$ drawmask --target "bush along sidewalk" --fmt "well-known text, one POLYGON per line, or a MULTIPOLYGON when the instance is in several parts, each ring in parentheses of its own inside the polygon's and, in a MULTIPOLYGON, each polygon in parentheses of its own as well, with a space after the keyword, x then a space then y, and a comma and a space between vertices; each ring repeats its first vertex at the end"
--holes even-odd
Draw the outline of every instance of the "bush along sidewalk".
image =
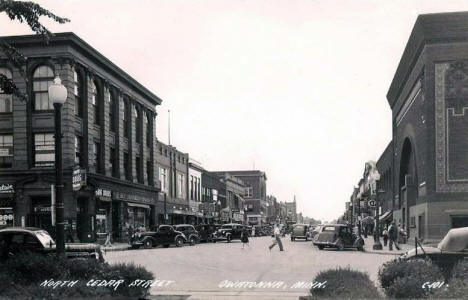
POLYGON ((320 272, 315 278, 313 282, 321 283, 325 283, 323 287, 319 288, 311 288, 309 299, 320 299, 324 298, 335 299, 376 299, 381 297, 376 287, 369 277, 367 273, 353 270, 348 267, 346 268, 342 268, 332 269, 320 272))
POLYGON ((444 283, 444 276, 439 268, 429 260, 417 259, 406 261, 395 260, 385 263, 379 270, 378 276, 381 286, 384 290, 387 296, 393 298, 427 298, 436 291, 434 289, 430 288, 429 285, 436 282, 444 283))
POLYGON ((33 253, 21 253, 0 264, 0 298, 13 299, 62 299, 85 298, 101 298, 106 299, 128 297, 138 298, 148 296, 151 282, 154 278, 153 274, 143 267, 132 264, 118 264, 112 265, 88 259, 73 260, 51 256, 40 255, 33 253))
POLYGON ((446 284, 441 287, 436 289, 432 296, 435 299, 466 299, 468 296, 468 261, 461 261, 455 265, 451 273, 451 277, 446 284))

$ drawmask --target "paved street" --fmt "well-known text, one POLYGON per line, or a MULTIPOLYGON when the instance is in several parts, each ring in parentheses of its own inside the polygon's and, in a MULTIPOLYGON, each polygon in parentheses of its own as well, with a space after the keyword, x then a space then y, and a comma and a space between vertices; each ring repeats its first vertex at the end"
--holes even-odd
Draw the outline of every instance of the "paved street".
POLYGON ((332 249, 320 251, 309 242, 299 241, 291 242, 286 236, 283 240, 285 251, 281 253, 276 246, 270 253, 268 246, 273 239, 269 237, 257 237, 250 240, 250 246, 242 250, 242 245, 238 240, 228 244, 222 241, 215 244, 201 244, 193 246, 133 250, 107 253, 106 258, 110 263, 123 262, 132 262, 143 265, 153 272, 158 280, 171 280, 175 282, 165 287, 152 287, 151 295, 192 295, 191 299, 210 298, 214 296, 226 299, 236 295, 245 298, 258 297, 266 299, 295 298, 307 294, 307 288, 292 288, 296 282, 312 282, 314 277, 319 271, 340 266, 349 266, 354 269, 368 272, 372 280, 376 281, 378 267, 395 256, 359 252, 351 249, 341 252, 332 249), (218 286, 226 280, 237 282, 284 282, 280 288, 225 288, 218 286))

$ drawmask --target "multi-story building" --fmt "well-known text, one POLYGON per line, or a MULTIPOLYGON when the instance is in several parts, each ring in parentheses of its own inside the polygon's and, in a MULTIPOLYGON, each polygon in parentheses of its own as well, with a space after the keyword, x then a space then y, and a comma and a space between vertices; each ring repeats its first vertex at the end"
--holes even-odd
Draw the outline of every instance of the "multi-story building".
POLYGON ((392 112, 393 136, 392 140, 393 164, 393 219, 406 228, 408 236, 430 240, 442 238, 450 228, 468 226, 468 141, 467 137, 468 127, 468 92, 468 12, 419 15, 415 24, 387 94, 387 99, 392 112))
POLYGON ((222 183, 220 193, 226 197, 220 197, 221 203, 220 217, 222 222, 230 222, 243 223, 246 221, 244 216, 245 210, 244 203, 245 205, 244 196, 246 186, 243 181, 239 178, 233 175, 229 172, 212 172, 217 175, 222 183))
POLYGON ((115 239, 124 239, 127 228, 153 225, 156 221, 156 196, 160 188, 154 156, 156 106, 162 102, 159 98, 73 33, 57 33, 46 46, 42 37, 36 35, 5 37, 1 39, 14 46, 29 59, 23 71, 25 76, 4 58, 0 56, 0 72, 13 80, 21 92, 26 95, 27 101, 2 93, 0 99, 0 210, 7 214, 7 222, 0 225, 32 226, 48 229, 53 235, 51 185, 55 183, 54 154, 54 112, 48 97, 48 88, 55 76, 59 76, 68 92, 68 97, 62 108, 64 191, 65 219, 69 228, 80 241, 92 241, 104 237, 110 232, 115 239))
POLYGON ((297 220, 297 209, 295 196, 294 195, 294 200, 291 202, 285 202, 286 210, 286 220, 290 222, 296 222, 297 220))
POLYGON ((224 191, 223 184, 220 179, 217 175, 206 170, 202 170, 202 202, 200 205, 200 211, 203 213, 206 223, 220 223, 220 214, 222 201, 220 200, 226 198, 226 195, 220 193, 224 191))
POLYGON ((189 204, 191 212, 195 214, 188 217, 190 223, 195 224, 202 223, 203 214, 200 210, 200 205, 202 202, 202 175, 203 169, 201 163, 189 157, 189 175, 188 179, 189 181, 188 194, 189 204))
POLYGON ((161 182, 161 193, 159 194, 157 206, 158 224, 181 224, 189 222, 193 222, 193 218, 196 217, 196 213, 192 211, 189 200, 189 188, 187 178, 189 178, 189 155, 178 150, 176 147, 157 141, 155 160, 158 166, 159 181, 161 182))
POLYGON ((259 225, 267 223, 266 218, 267 213, 266 198, 266 182, 267 178, 265 172, 257 170, 250 170, 246 171, 224 171, 221 173, 228 173, 242 180, 246 186, 244 195, 245 203, 247 206, 247 223, 251 225, 259 225))
POLYGON ((267 217, 266 219, 267 223, 272 224, 273 224, 280 220, 279 219, 278 204, 276 197, 272 195, 268 195, 270 196, 267 196, 267 217))

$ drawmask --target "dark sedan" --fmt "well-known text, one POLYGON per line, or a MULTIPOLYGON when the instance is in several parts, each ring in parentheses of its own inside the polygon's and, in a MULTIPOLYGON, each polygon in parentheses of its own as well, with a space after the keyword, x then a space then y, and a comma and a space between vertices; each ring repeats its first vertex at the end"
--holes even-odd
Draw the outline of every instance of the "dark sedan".
POLYGON ((187 242, 187 238, 182 232, 174 230, 173 226, 167 225, 160 225, 156 231, 140 232, 134 234, 130 242, 132 248, 137 249, 143 246, 145 248, 151 248, 155 246, 162 245, 165 247, 169 247, 172 243, 173 244, 178 247, 184 246, 182 245, 187 242))
MULTIPOLYGON (((56 252, 56 244, 48 232, 40 228, 28 227, 11 227, 0 230, 0 260, 4 260, 11 256, 24 251, 30 251, 47 255, 54 255, 56 252)), ((90 243, 65 243, 65 255, 69 258, 92 258, 104 261, 103 255, 99 245, 90 243)))
POLYGON ((353 233, 351 228, 346 225, 342 224, 327 224, 329 225, 324 225, 320 232, 316 236, 313 241, 313 243, 320 251, 326 247, 335 248, 339 250, 343 250, 346 248, 356 248, 361 251, 363 250, 364 243, 363 239, 357 236, 353 233))

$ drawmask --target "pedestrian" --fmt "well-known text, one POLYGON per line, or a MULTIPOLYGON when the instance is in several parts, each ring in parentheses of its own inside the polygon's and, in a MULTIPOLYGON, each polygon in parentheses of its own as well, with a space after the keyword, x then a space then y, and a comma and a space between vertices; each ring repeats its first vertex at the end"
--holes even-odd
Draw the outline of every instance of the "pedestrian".
POLYGON ((384 246, 387 246, 388 240, 388 230, 386 225, 382 233, 384 244, 384 246))
POLYGON ((72 230, 71 225, 66 225, 66 242, 69 242, 74 243, 73 233, 72 230))
POLYGON ((241 240, 242 244, 242 248, 243 250, 245 245, 249 246, 249 248, 250 248, 248 236, 248 232, 246 227, 244 227, 241 233, 241 240))
POLYGON ((278 244, 280 251, 284 251, 281 239, 281 235, 280 230, 278 224, 275 224, 274 231, 275 240, 273 242, 269 247, 270 252, 272 248, 278 244))
POLYGON ((397 241, 398 234, 397 230, 398 230, 395 225, 394 222, 392 222, 388 229, 389 243, 389 250, 392 251, 393 249, 393 244, 395 244, 395 248, 398 250, 400 250, 400 248, 397 241))
POLYGON ((108 232, 106 238, 106 240, 104 244, 105 247, 112 247, 111 240, 111 234, 112 233, 108 232))
POLYGON ((399 224, 398 231, 398 242, 401 243, 405 244, 406 242, 406 233, 404 225, 403 226, 402 228, 399 224))
POLYGON ((252 226, 252 232, 251 237, 254 237, 255 235, 255 226, 252 226))

